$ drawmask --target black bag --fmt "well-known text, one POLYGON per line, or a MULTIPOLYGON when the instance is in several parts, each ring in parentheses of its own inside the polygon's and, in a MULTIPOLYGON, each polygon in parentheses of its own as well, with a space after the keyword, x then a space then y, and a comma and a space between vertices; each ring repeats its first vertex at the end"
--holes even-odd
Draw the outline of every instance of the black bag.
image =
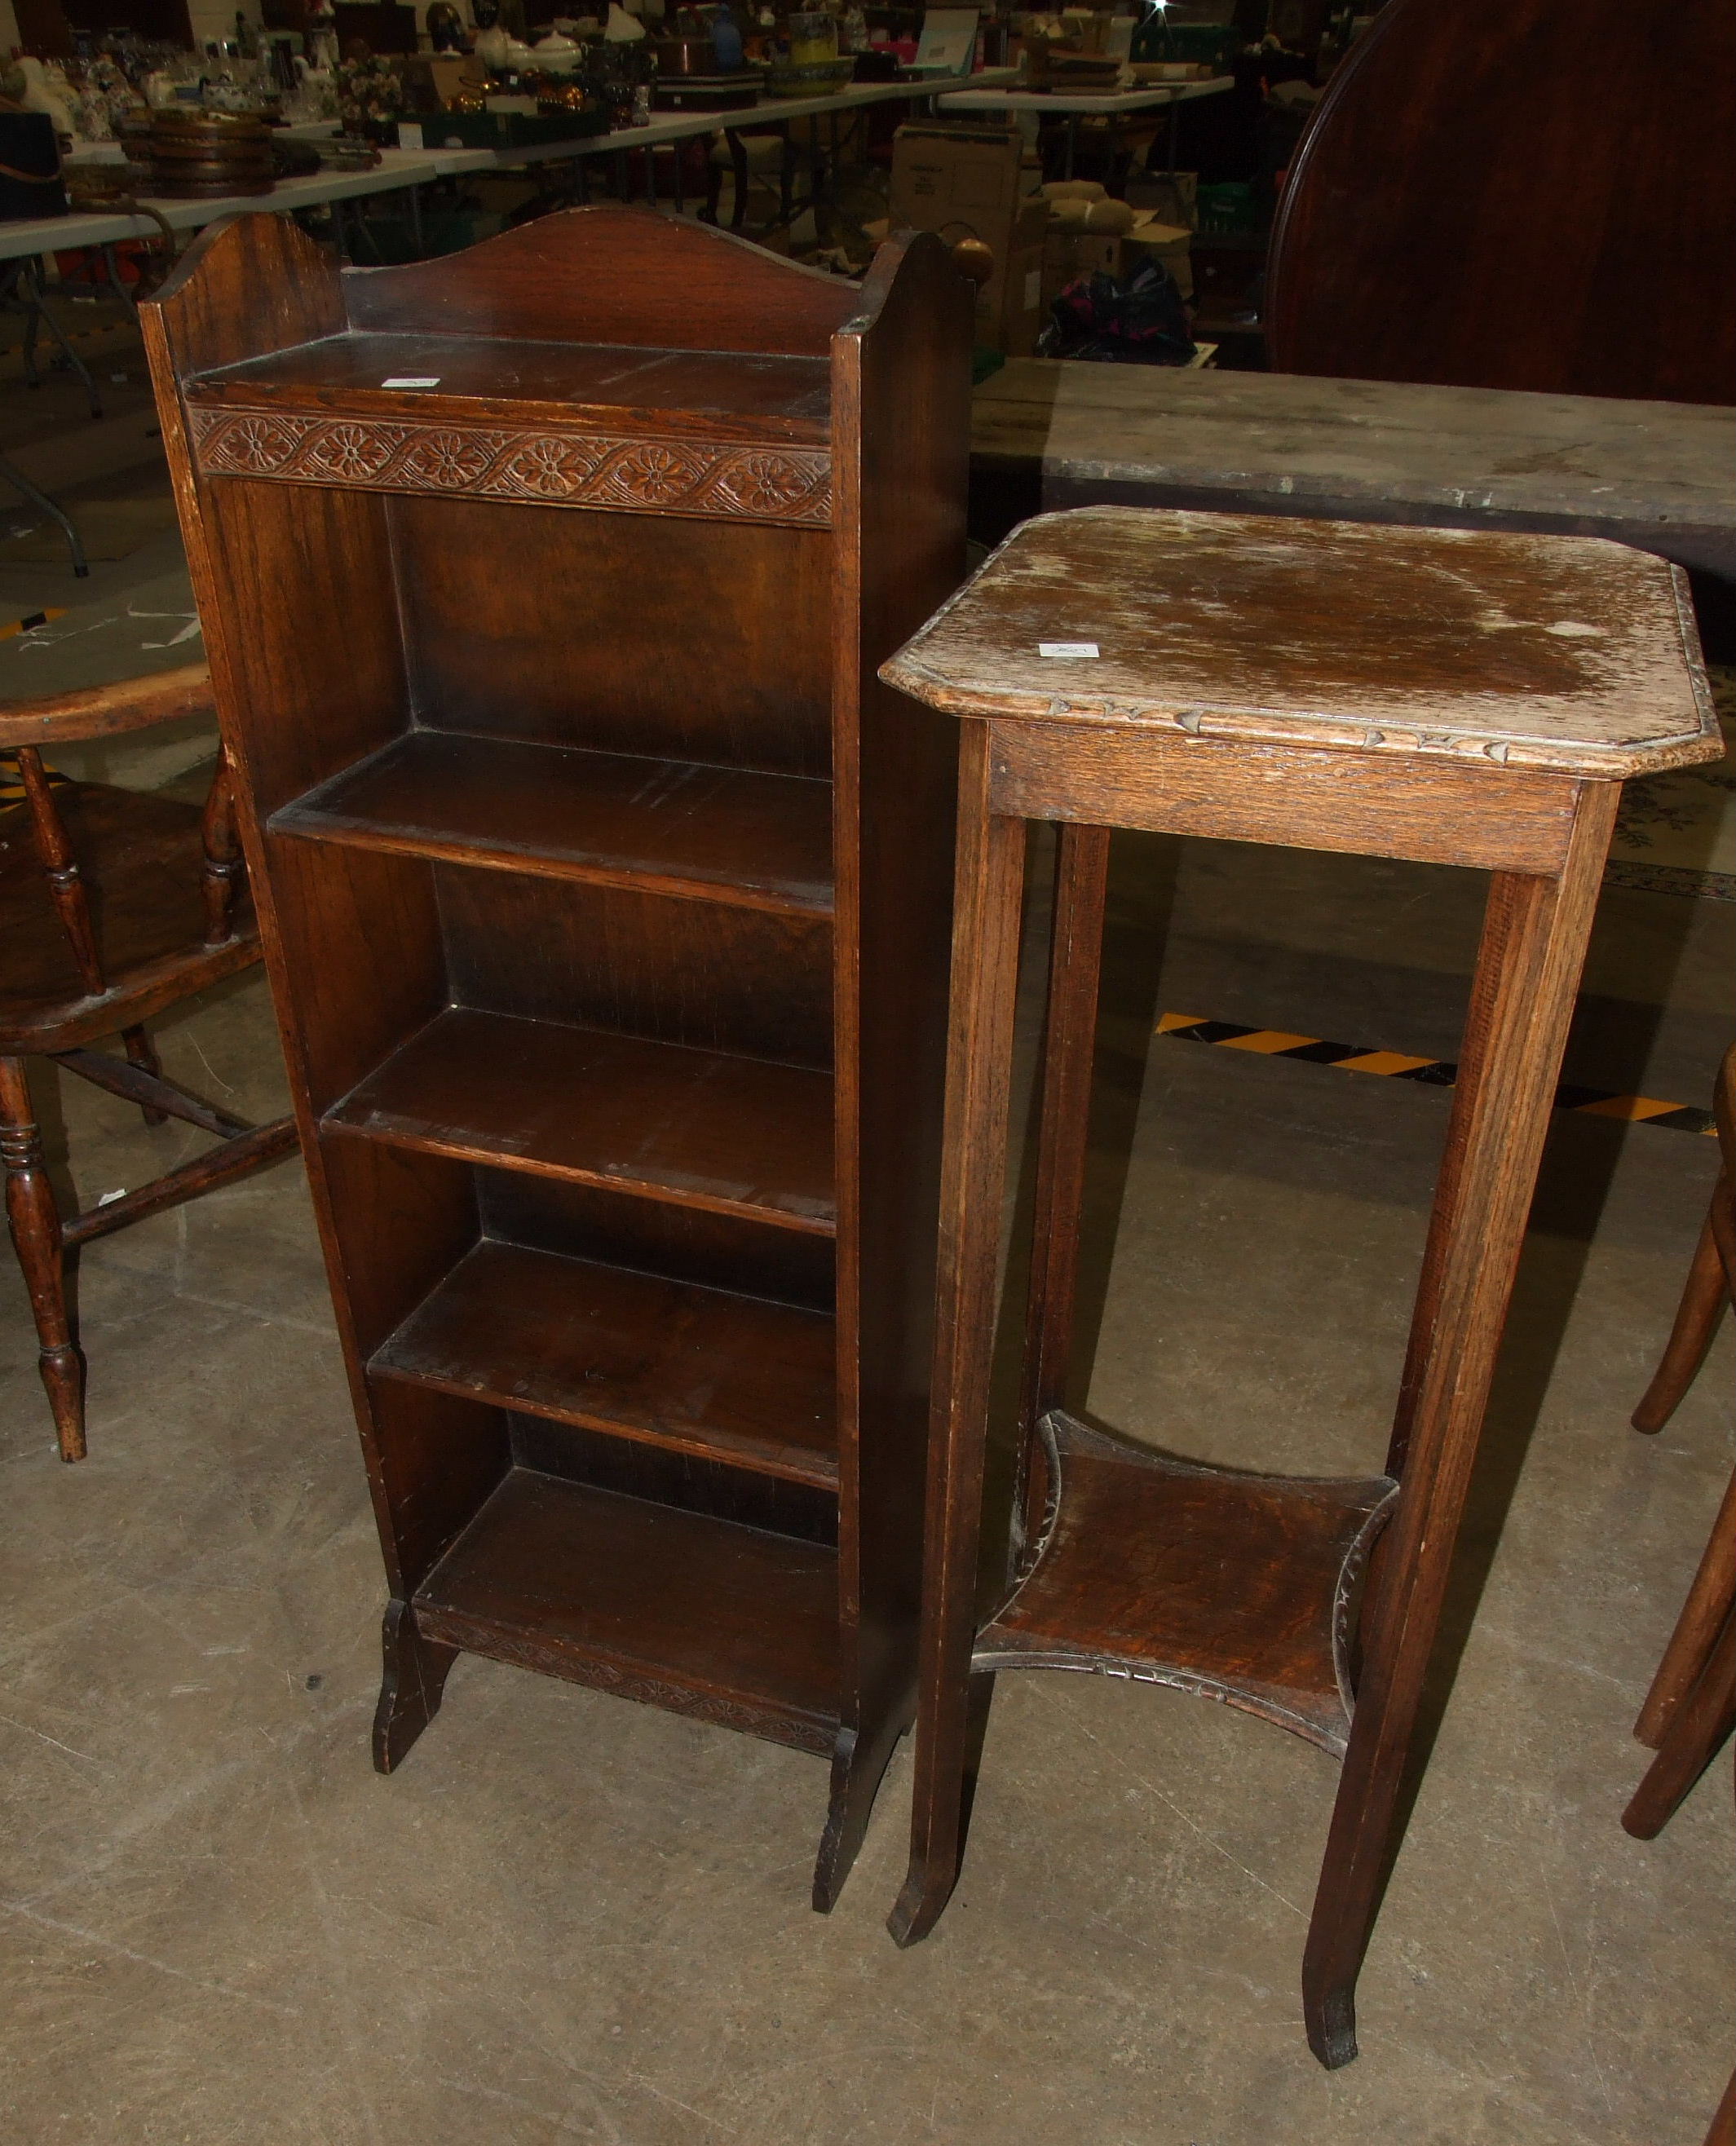
POLYGON ((1125 283, 1100 272, 1074 280, 1052 302, 1052 318, 1037 341, 1036 356, 1101 362, 1185 366, 1196 355, 1180 290, 1166 267, 1147 259, 1125 283))
POLYGON ((46 114, 29 112, 0 112, 0 221, 17 221, 66 215, 69 207, 61 173, 59 150, 53 122, 46 114))

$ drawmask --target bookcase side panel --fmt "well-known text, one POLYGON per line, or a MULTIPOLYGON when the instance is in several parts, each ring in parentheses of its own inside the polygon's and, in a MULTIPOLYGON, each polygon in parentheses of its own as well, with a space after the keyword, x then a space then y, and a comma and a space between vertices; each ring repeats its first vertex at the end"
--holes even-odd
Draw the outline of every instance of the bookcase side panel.
POLYGON ((924 233, 886 263, 891 285, 863 332, 842 334, 835 347, 835 466, 840 519, 836 650, 839 972, 840 1451, 846 1608, 856 1612, 841 1653, 866 1735, 905 1718, 913 1689, 920 1599, 950 940, 956 731, 881 686, 875 670, 963 579, 969 424, 970 293, 943 244, 924 233))
POLYGON ((247 788, 259 821, 402 733, 409 720, 409 699, 383 500, 367 492, 227 478, 207 481, 201 488, 212 574, 223 630, 230 713, 247 788))
POLYGON ((512 1465, 507 1419, 501 1410, 482 1403, 442 1393, 411 1390, 385 1380, 369 1380, 371 1435, 364 1443, 364 1455, 375 1503, 390 1594, 396 1602, 407 1602, 443 1553, 475 1518, 512 1465))
POLYGON ((448 1000, 432 867, 419 860, 384 856, 266 832, 259 844, 272 896, 289 999, 282 1016, 296 1028, 312 1113, 317 1117, 332 1106, 402 1041, 436 1015, 448 1000))

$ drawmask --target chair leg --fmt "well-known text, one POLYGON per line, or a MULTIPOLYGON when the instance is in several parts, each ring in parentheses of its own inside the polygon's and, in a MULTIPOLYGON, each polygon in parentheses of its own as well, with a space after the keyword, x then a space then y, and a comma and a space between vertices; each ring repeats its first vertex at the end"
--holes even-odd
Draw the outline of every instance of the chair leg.
POLYGON ((1736 1610, 1736 1473, 1732 1475, 1690 1590, 1634 1729, 1637 1740, 1654 1749, 1662 1744, 1676 1709, 1704 1670, 1723 1625, 1736 1610))
POLYGON ((69 1463, 85 1457, 84 1362, 72 1340, 66 1295, 61 1220, 46 1170, 40 1130, 33 1117, 23 1060, 0 1057, 0 1154, 6 1169, 6 1201, 12 1235, 29 1292, 40 1345, 40 1371, 52 1410, 62 1458, 69 1463))
POLYGON ((1736 1615, 1728 1619, 1696 1683, 1677 1706, 1659 1751, 1622 1818, 1623 1827, 1634 1838, 1654 1839, 1674 1813, 1719 1750, 1736 1729, 1736 1615))
MULTIPOLYGON (((157 1053, 142 1024, 122 1031, 121 1035, 128 1061, 153 1078, 162 1078, 162 1067, 157 1053)), ((167 1113, 148 1104, 141 1105, 143 1120, 147 1127, 160 1126, 167 1121, 167 1113)))
MULTIPOLYGON (((1652 1380, 1631 1418, 1634 1429, 1647 1434, 1658 1433, 1673 1414, 1700 1369, 1731 1297, 1711 1217, 1709 1213, 1690 1267, 1669 1338, 1652 1380)), ((1721 1184, 1714 1200, 1727 1195, 1721 1184)))

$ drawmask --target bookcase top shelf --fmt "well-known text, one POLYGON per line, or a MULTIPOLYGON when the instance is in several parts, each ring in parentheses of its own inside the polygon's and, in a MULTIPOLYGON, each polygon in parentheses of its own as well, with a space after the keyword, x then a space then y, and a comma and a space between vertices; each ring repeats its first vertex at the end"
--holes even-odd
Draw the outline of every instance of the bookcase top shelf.
POLYGON ((348 331, 195 375, 183 387, 188 406, 317 416, 408 417, 449 422, 539 423, 581 430, 694 433, 707 438, 825 447, 830 439, 831 367, 825 358, 427 333, 374 333, 348 331))

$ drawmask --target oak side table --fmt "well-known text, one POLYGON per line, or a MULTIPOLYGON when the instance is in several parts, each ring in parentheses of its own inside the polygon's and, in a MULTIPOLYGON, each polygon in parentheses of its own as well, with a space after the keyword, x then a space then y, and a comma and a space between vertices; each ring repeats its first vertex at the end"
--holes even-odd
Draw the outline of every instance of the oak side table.
POLYGON ((901 691, 963 721, 913 1857, 890 1929, 906 1944, 930 1930, 955 1884, 962 1848, 972 1680, 1013 1666, 1085 1669, 1203 1693, 1265 1717, 1342 1758, 1342 1773, 1305 1950, 1302 1992, 1309 2045, 1329 2069, 1355 2055, 1354 1988, 1374 1914, 1623 777, 1718 756, 1720 750, 1680 569, 1605 541, 1101 507, 1026 522, 880 672, 901 691), (1115 826, 1454 864, 1492 874, 1460 1061, 1384 1475, 1355 1481, 1277 1478, 1189 1463, 1089 1429, 1061 1410, 1069 1360, 1110 831, 1115 826), (975 1607, 1027 821, 1060 823, 1020 1437, 1023 1468, 1005 1600, 980 1628, 975 1607))

